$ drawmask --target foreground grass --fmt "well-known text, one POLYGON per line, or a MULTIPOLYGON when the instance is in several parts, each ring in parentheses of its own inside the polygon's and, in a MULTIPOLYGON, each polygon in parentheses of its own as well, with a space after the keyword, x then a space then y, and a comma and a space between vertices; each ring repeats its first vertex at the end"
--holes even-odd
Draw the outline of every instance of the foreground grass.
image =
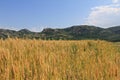
POLYGON ((50 41, 34 40, 30 40, 12 39, 8 39, 6 40, 0 40, 0 80, 119 80, 120 78, 120 51, 119 47, 113 46, 113 44, 108 42, 102 41, 97 40, 97 41, 90 40, 76 41, 50 41))

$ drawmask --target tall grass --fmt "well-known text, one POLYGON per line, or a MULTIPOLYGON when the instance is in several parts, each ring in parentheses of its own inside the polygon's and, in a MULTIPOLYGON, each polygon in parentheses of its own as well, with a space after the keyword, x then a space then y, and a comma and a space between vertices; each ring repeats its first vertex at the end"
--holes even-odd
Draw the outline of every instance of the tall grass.
POLYGON ((97 40, 97 41, 92 40, 72 41, 51 41, 35 40, 31 40, 13 39, 9 39, 5 40, 0 40, 0 80, 120 80, 120 51, 118 47, 113 46, 113 44, 105 41, 101 41, 97 40))

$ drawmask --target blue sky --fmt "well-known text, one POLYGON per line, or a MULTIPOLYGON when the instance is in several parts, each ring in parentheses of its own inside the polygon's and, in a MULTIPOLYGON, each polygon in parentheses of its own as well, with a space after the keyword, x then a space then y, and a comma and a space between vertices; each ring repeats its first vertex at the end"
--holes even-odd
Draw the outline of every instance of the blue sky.
POLYGON ((26 28, 33 31, 40 31, 44 28, 50 27, 51 28, 62 28, 69 27, 75 25, 84 25, 82 24, 94 25, 102 27, 110 27, 115 25, 119 25, 118 19, 120 18, 120 11, 119 0, 0 0, 0 28, 4 28, 17 30, 21 29, 26 28), (110 21, 111 18, 115 20, 114 21, 110 21))

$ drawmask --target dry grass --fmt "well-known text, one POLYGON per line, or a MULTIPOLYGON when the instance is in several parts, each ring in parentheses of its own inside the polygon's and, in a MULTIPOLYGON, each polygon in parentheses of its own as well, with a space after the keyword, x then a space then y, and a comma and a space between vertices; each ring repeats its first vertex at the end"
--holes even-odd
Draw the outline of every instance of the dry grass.
POLYGON ((116 47, 111 43, 105 41, 101 41, 97 40, 97 41, 92 40, 74 41, 50 41, 34 40, 30 40, 12 39, 8 39, 6 40, 0 40, 0 80, 120 80, 120 49, 116 47))

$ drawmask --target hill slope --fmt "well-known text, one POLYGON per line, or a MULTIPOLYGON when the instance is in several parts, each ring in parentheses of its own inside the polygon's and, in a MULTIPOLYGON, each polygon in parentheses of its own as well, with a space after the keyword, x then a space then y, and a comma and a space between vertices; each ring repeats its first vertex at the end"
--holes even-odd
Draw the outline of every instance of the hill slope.
POLYGON ((48 41, 48 39, 52 40, 50 39, 57 40, 61 39, 66 40, 76 40, 91 39, 99 39, 111 41, 120 41, 120 26, 113 27, 104 29, 105 28, 102 28, 94 26, 85 25, 82 25, 78 26, 74 26, 62 29, 57 29, 47 28, 45 29, 41 32, 33 32, 26 29, 24 29, 17 31, 5 29, 0 29, 0 38, 1 38, 5 39, 9 37, 12 38, 24 38, 35 39, 33 38, 38 39, 47 39, 48 41))
POLYGON ((48 28, 43 30, 41 33, 42 34, 44 34, 44 38, 49 39, 63 39, 74 40, 89 39, 99 39, 111 41, 120 41, 120 26, 108 28, 106 29, 94 26, 82 25, 80 26, 73 26, 68 28, 60 29, 52 29, 48 28))

